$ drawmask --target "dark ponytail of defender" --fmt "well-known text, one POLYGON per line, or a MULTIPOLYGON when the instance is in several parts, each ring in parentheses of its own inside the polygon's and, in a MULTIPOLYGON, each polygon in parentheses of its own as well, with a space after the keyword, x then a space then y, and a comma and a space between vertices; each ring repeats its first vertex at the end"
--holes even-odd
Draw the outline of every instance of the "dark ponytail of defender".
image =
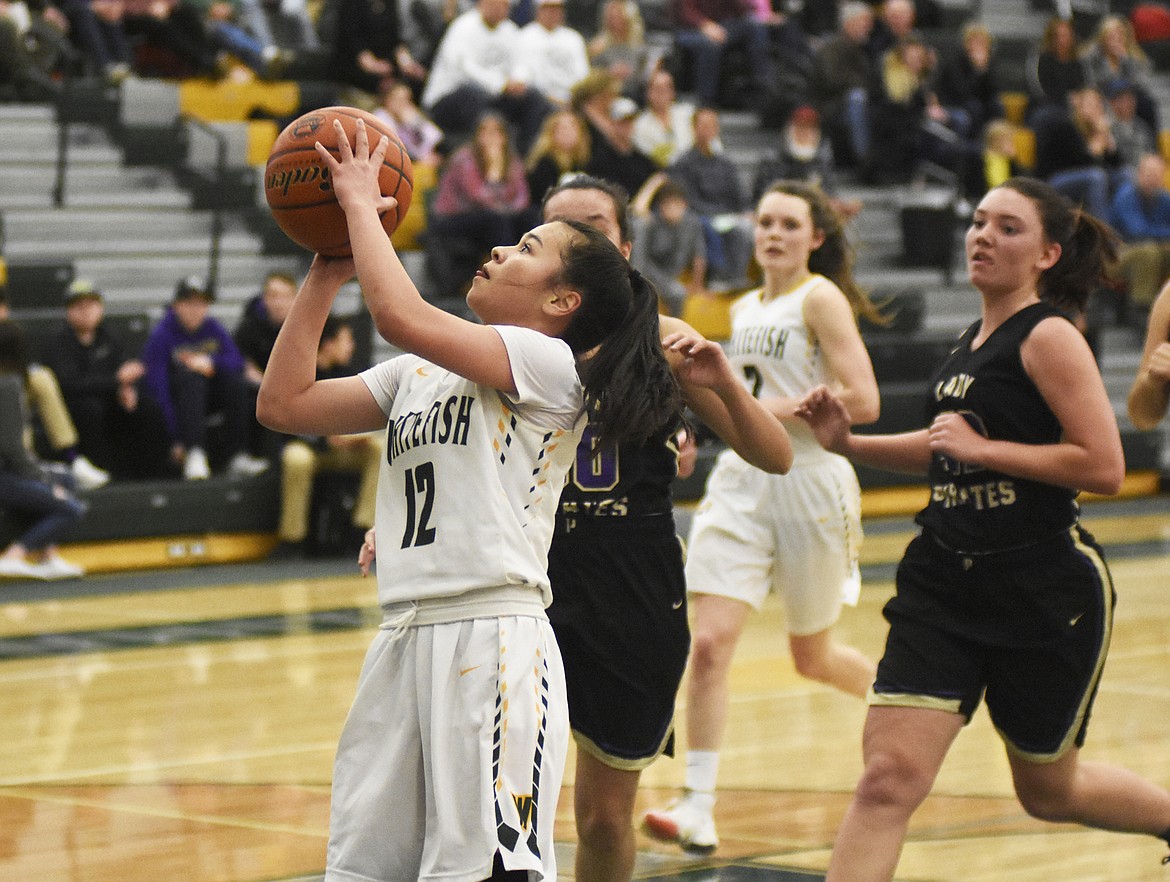
POLYGON ((581 304, 561 337, 577 356, 592 428, 602 444, 648 439, 666 424, 681 423, 682 399, 678 384, 662 351, 658 320, 658 296, 651 283, 630 267, 628 261, 604 234, 588 225, 573 221, 563 221, 578 233, 563 256, 564 266, 560 284, 581 294, 581 304))
POLYGON ((1077 206, 1047 183, 1029 177, 1012 177, 999 186, 1013 190, 1033 202, 1040 216, 1045 239, 1062 247, 1061 256, 1054 265, 1041 273, 1038 286, 1040 298, 1061 309, 1076 311, 1083 310, 1091 294, 1107 284, 1118 258, 1120 244, 1117 234, 1105 223, 1077 206))

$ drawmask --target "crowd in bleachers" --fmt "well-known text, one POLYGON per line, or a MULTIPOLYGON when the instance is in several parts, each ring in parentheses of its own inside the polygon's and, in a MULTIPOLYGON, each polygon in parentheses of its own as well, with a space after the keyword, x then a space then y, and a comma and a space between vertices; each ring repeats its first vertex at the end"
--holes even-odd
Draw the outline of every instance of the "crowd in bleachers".
MULTIPOLYGON (((842 178, 873 185, 898 185, 934 173, 971 202, 1013 173, 1032 172, 1113 223, 1126 241, 1118 288, 1141 321, 1170 270, 1170 203, 1151 66, 1128 14, 1110 13, 1088 23, 1056 12, 1028 58, 1026 108, 1009 115, 997 75, 996 42, 985 22, 947 20, 936 0, 849 0, 797 3, 762 0, 158 0, 0 0, 0 101, 49 100, 64 77, 83 76, 116 84, 128 77, 288 80, 317 85, 302 92, 318 103, 349 103, 373 111, 397 130, 428 188, 415 197, 427 224, 421 237, 432 294, 457 298, 490 247, 536 224, 544 191, 567 175, 582 172, 615 181, 630 191, 637 223, 632 261, 659 284, 664 312, 681 314, 688 299, 747 286, 751 272, 750 208, 774 179, 797 178, 820 183, 846 221, 863 207, 840 188, 842 178), (722 141, 721 114, 731 110, 754 115, 777 136, 752 170, 737 167, 722 141)), ((182 381, 111 361, 104 391, 113 410, 99 421, 83 408, 73 415, 83 437, 61 456, 93 487, 95 475, 126 472, 109 451, 124 448, 105 434, 148 422, 163 441, 154 471, 202 479, 214 468, 254 474, 283 453, 253 436, 257 427, 242 415, 258 383, 263 357, 239 353, 231 332, 206 316, 209 292, 194 280, 181 282, 153 345, 168 328, 181 351, 201 349, 186 339, 205 332, 222 362, 213 369, 193 355, 182 381), (221 447, 208 451, 206 409, 219 414, 221 447)), ((274 336, 282 311, 268 288, 292 288, 296 280, 269 277, 241 324, 274 336)), ((341 452, 318 438, 308 448, 362 472, 369 451, 341 452)), ((303 514, 282 519, 282 539, 295 543, 304 537, 303 514)), ((70 298, 70 309, 102 300, 97 293, 70 298)), ((305 465, 285 462, 284 469, 304 484, 305 465)), ((64 396, 70 410, 83 407, 77 394, 64 396)), ((158 351, 158 364, 175 362, 171 352, 158 351)))

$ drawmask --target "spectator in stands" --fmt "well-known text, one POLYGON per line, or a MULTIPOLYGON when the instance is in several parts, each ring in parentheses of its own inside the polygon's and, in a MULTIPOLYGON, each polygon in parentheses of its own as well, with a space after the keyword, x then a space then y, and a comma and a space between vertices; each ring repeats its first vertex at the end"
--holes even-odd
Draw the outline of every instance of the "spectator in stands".
POLYGON ((401 18, 402 35, 413 57, 429 69, 432 65, 437 48, 446 29, 456 17, 474 6, 473 0, 413 0, 404 8, 407 14, 401 18))
POLYGON ((697 214, 690 210, 684 190, 661 171, 648 181, 631 204, 634 237, 630 263, 654 284, 670 315, 681 316, 687 296, 703 294, 706 272, 706 247, 702 224, 697 214))
POLYGON ((24 3, 0 0, 0 100, 45 101, 55 96, 58 88, 51 75, 68 40, 66 35, 67 21, 56 7, 49 7, 46 11, 47 18, 34 18, 24 3), (41 54, 30 51, 30 42, 57 46, 57 51, 41 54))
MULTIPOLYGON (((554 111, 546 119, 526 161, 526 172, 530 202, 533 207, 539 207, 547 190, 558 183, 564 175, 582 172, 588 167, 591 151, 590 137, 584 120, 573 110, 567 108, 554 111)), ((532 226, 539 222, 534 213, 532 226)))
POLYGON ((1141 158, 1136 174, 1122 183, 1112 199, 1110 221, 1124 242, 1119 258, 1120 269, 1127 288, 1129 304, 1144 318, 1163 284, 1170 276, 1170 193, 1165 182, 1167 163, 1158 153, 1150 152, 1141 158))
POLYGON ((119 478, 157 478, 169 475, 166 437, 161 411, 143 389, 145 368, 142 362, 128 352, 124 344, 105 322, 104 300, 101 291, 87 279, 76 279, 69 288, 66 297, 64 325, 51 343, 49 366, 58 379, 65 401, 77 430, 80 451, 88 459, 119 478))
MULTIPOLYGON (((207 39, 216 53, 218 67, 222 72, 231 73, 233 59, 242 63, 257 75, 267 78, 275 78, 283 75, 291 62, 291 53, 287 53, 274 43, 266 43, 245 27, 243 0, 181 0, 181 4, 189 5, 200 10, 207 39)), ((348 11, 351 16, 357 17, 352 11, 348 11)))
POLYGON ((414 164, 429 164, 436 167, 441 163, 440 149, 445 134, 415 103, 410 85, 402 81, 391 81, 383 87, 374 115, 393 128, 414 164))
POLYGON ((376 95, 395 78, 403 79, 420 88, 427 75, 426 69, 413 57, 402 36, 398 2, 380 0, 337 0, 336 29, 332 44, 332 77, 370 95, 376 95))
MULTIPOLYGON (((373 526, 379 469, 385 454, 385 432, 358 434, 291 438, 281 452, 281 511, 278 532, 280 544, 274 553, 278 556, 295 556, 301 553, 309 529, 314 476, 320 472, 356 473, 361 476, 352 523, 361 533, 373 526)), ((320 380, 356 374, 363 366, 353 364, 355 346, 352 326, 342 318, 331 315, 326 321, 318 347, 316 377, 320 380)))
POLYGON ((1108 219, 1111 196, 1120 167, 1120 160, 1100 92, 1090 87, 1083 87, 1068 95, 1068 108, 1064 113, 1048 112, 1037 116, 1035 129, 1036 143, 1035 174, 1103 221, 1108 219))
POLYGON ((573 88, 571 96, 571 106, 585 122, 590 140, 591 150, 606 150, 609 144, 609 134, 612 124, 610 112, 611 106, 620 93, 620 83, 606 70, 595 68, 573 88))
POLYGON ((636 0, 606 0, 602 7, 598 30, 587 45, 591 65, 605 70, 618 82, 621 93, 636 100, 641 93, 660 55, 652 52, 645 39, 644 20, 636 0))
POLYGON ((513 145, 506 122, 499 114, 490 111, 483 114, 475 128, 472 140, 454 152, 441 172, 426 237, 432 274, 445 297, 460 294, 457 287, 468 282, 495 245, 516 240, 525 227, 530 197, 523 161, 513 145))
POLYGON ((244 360, 244 378, 248 392, 247 417, 246 421, 248 437, 246 448, 252 454, 268 460, 274 459, 283 444, 283 436, 262 427, 255 418, 255 401, 275 340, 296 296, 297 284, 293 276, 284 272, 274 271, 266 275, 260 293, 249 300, 235 329, 233 338, 244 360))
POLYGON ((325 78, 331 74, 322 49, 322 43, 306 0, 239 0, 240 22, 247 31, 257 39, 262 47, 276 47, 271 65, 271 75, 292 78, 325 78))
POLYGON ((650 74, 645 91, 646 105, 635 120, 633 134, 634 144, 643 153, 651 157, 659 167, 665 167, 693 145, 694 137, 693 126, 694 106, 688 102, 678 101, 673 75, 664 67, 660 67, 650 74))
POLYGON ((188 76, 216 76, 220 71, 216 49, 207 34, 200 9, 180 0, 124 0, 123 26, 130 37, 165 54, 167 60, 156 60, 151 65, 136 64, 136 72, 141 75, 188 76))
POLYGON ((750 207, 740 183, 738 170, 735 164, 722 150, 720 139, 721 128, 719 112, 712 107, 700 107, 693 117, 695 144, 671 164, 667 174, 685 190, 689 206, 701 217, 705 233, 708 268, 707 287, 733 289, 746 286, 753 245, 752 224, 749 215, 750 207))
POLYGON ((458 16, 447 29, 437 50, 432 69, 422 93, 421 104, 445 133, 456 139, 468 136, 485 110, 494 109, 514 126, 519 149, 526 153, 537 135, 541 123, 551 108, 546 98, 526 82, 523 61, 519 56, 519 28, 508 18, 509 0, 478 0, 476 7, 458 16))
POLYGON ((932 86, 938 102, 947 115, 945 124, 961 138, 964 144, 977 144, 981 142, 985 126, 992 120, 1004 116, 999 96, 1001 91, 994 72, 993 59, 993 41, 990 31, 982 23, 969 23, 963 28, 961 47, 955 51, 945 54, 939 62, 932 86))
POLYGON ((1016 126, 1005 119, 996 119, 988 123, 984 130, 981 149, 965 167, 963 182, 965 197, 974 204, 985 194, 1010 178, 1030 172, 1020 164, 1016 143, 1016 126))
POLYGON ((543 94, 553 107, 565 107, 569 103, 572 87, 589 73, 590 65, 584 37, 577 31, 565 24, 565 0, 536 0, 535 19, 519 31, 519 52, 525 68, 527 82, 543 94))
MULTIPOLYGON (((68 466, 76 486, 83 490, 96 490, 110 481, 109 472, 95 466, 79 449, 79 437, 56 376, 53 371, 43 364, 31 363, 27 371, 28 395, 33 416, 37 418, 44 433, 48 447, 48 457, 68 466)), ((6 287, 0 284, 0 320, 11 319, 6 287)))
POLYGON ((720 99, 721 76, 727 74, 725 59, 729 57, 737 58, 738 73, 751 83, 753 93, 760 97, 767 93, 772 79, 772 64, 769 52, 767 26, 753 15, 754 7, 750 0, 678 0, 675 10, 676 20, 675 44, 691 58, 693 87, 699 104, 717 106, 720 99), (730 55, 734 49, 742 50, 742 55, 730 55))
POLYGON ((819 113, 812 106, 802 105, 794 110, 785 126, 779 145, 763 154, 757 166, 752 191, 752 203, 757 203, 773 183, 782 180, 795 180, 818 185, 826 194, 835 212, 846 222, 856 216, 863 206, 861 200, 841 197, 838 193, 836 168, 831 145, 821 130, 819 113))
POLYGON ((1081 55, 1089 83, 1105 93, 1110 84, 1119 81, 1128 82, 1133 90, 1137 114, 1153 132, 1161 131, 1158 108, 1151 89, 1153 70, 1152 64, 1136 41, 1132 25, 1124 16, 1109 13, 1100 19, 1092 41, 1081 55))
POLYGON ((915 172, 919 162, 926 157, 924 125, 931 119, 940 122, 943 113, 929 87, 932 70, 933 52, 918 36, 910 35, 882 57, 880 75, 869 98, 872 142, 866 177, 873 182, 880 184, 907 183, 915 172))
POLYGON ((633 136, 635 120, 639 112, 638 104, 624 96, 618 96, 610 101, 608 108, 608 118, 598 137, 591 136, 591 155, 587 170, 589 174, 621 185, 627 192, 636 193, 658 168, 654 161, 636 147, 633 136))
POLYGON ((243 357, 226 327, 209 313, 213 294, 202 279, 191 277, 178 281, 170 308, 151 332, 143 351, 148 392, 162 409, 173 461, 182 467, 184 478, 194 480, 210 478, 212 461, 226 461, 229 474, 240 476, 256 475, 266 469, 269 463, 246 453, 248 397, 243 357), (213 413, 222 417, 222 426, 213 446, 208 424, 213 413))
POLYGON ((1049 19, 1039 44, 1029 54, 1026 67, 1029 102, 1027 119, 1030 126, 1038 125, 1040 115, 1047 111, 1063 112, 1067 106, 1069 94, 1085 88, 1089 81, 1077 45, 1077 38, 1071 20, 1057 15, 1049 19))
POLYGON ((913 0, 881 0, 876 5, 874 25, 867 42, 867 49, 874 64, 879 66, 885 54, 916 33, 917 9, 913 0))
POLYGON ((66 532, 81 519, 87 506, 74 495, 71 476, 48 470, 38 461, 28 441, 31 430, 28 420, 27 396, 28 374, 28 348, 23 329, 13 320, 0 319, 0 508, 32 519, 19 538, 8 545, 0 556, 0 576, 14 578, 60 579, 81 577, 85 570, 62 559, 56 546, 66 532))
POLYGON ((1120 165, 1131 173, 1136 170, 1144 154, 1157 151, 1158 145, 1154 132, 1146 121, 1137 115, 1137 99, 1135 91, 1127 79, 1119 79, 1107 83, 1102 91, 1108 102, 1111 134, 1116 145, 1120 165))
POLYGON ((123 81, 131 72, 131 47, 122 22, 124 7, 122 0, 58 0, 57 6, 68 20, 71 41, 81 51, 97 74, 115 85, 123 81))
POLYGON ((1132 422, 1138 429, 1146 431, 1155 429, 1165 416, 1170 402, 1170 283, 1167 283, 1157 297, 1150 312, 1141 362, 1127 399, 1127 411, 1132 422))
POLYGON ((841 6, 839 30, 823 42, 814 56, 812 78, 814 102, 820 111, 837 160, 851 167, 862 166, 868 161, 871 141, 869 120, 868 95, 872 82, 877 76, 877 68, 867 50, 868 39, 874 25, 874 15, 870 6, 860 0, 848 0, 841 6))

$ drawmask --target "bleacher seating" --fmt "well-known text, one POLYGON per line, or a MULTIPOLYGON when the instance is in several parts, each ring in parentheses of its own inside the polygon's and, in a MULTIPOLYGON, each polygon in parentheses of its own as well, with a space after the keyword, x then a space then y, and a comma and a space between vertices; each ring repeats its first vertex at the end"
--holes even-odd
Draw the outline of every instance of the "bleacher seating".
MULTIPOLYGON (((50 121, 71 124, 69 196, 62 208, 23 205, 3 176, 6 161, 27 177, 51 182, 51 151, 33 163, 0 145, 0 254, 6 258, 11 303, 37 340, 43 340, 73 275, 97 278, 107 293, 108 312, 122 330, 139 339, 165 303, 176 277, 210 270, 210 209, 228 208, 224 238, 219 242, 217 314, 230 324, 269 268, 305 268, 309 259, 274 226, 264 204, 261 177, 265 159, 283 121, 299 112, 307 97, 297 82, 144 80, 131 78, 118 88, 86 82, 74 83, 59 110, 35 107, 21 114, 44 144, 50 121), (220 143, 226 145, 227 180, 220 178, 220 143), (117 211, 98 201, 117 190, 117 211), (133 209, 135 198, 159 210, 133 209)), ((935 194, 911 187, 876 190, 848 184, 845 188, 867 206, 853 224, 858 232, 858 275, 875 291, 914 289, 926 305, 915 326, 863 331, 882 390, 882 418, 864 431, 898 431, 920 427, 925 382, 976 308, 962 280, 949 277, 961 262, 958 231, 949 204, 934 204, 935 194)), ((183 535, 182 549, 226 532, 264 537, 274 530, 279 491, 276 469, 258 479, 113 484, 88 495, 93 509, 76 541, 97 543, 183 535)), ((1023 125, 1026 104, 1021 59, 1037 35, 1035 13, 1014 0, 987 0, 982 6, 988 21, 994 23, 1003 103, 1009 119, 1020 125, 1016 146, 1025 165, 1034 154, 1034 137, 1023 125)), ((1135 432, 1124 420, 1122 384, 1132 375, 1137 341, 1117 334, 1118 352, 1108 352, 1102 366, 1119 414, 1130 469, 1159 469, 1160 435, 1135 432)), ((426 284, 421 253, 426 225, 426 192, 435 185, 435 169, 418 165, 413 206, 393 240, 411 269, 426 284)), ((750 178, 756 158, 776 133, 760 132, 751 115, 731 113, 723 126, 725 145, 750 178)), ((729 337, 731 294, 688 298, 683 318, 713 340, 729 337)), ((696 499, 715 451, 705 449, 695 476, 675 488, 679 500, 696 499)), ((921 483, 919 478, 857 469, 866 489, 921 483)), ((162 541, 141 560, 191 559, 191 554, 172 555, 162 541)), ((248 556, 268 550, 264 541, 235 545, 230 553, 248 556)), ((366 332, 361 345, 385 355, 385 345, 366 332)), ((1170 159, 1170 131, 1161 133, 1160 147, 1170 159)), ((7 527, 0 517, 0 543, 7 527)))

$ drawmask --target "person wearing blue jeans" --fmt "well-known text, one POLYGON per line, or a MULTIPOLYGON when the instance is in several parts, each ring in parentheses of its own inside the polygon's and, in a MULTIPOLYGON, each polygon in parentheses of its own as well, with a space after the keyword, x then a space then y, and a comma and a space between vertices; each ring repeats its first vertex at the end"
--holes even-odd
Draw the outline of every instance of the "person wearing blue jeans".
POLYGON ((677 25, 674 41, 678 47, 691 54, 693 61, 693 87, 699 103, 717 106, 719 93, 719 76, 725 51, 740 46, 746 55, 746 65, 762 95, 769 84, 768 72, 771 67, 766 24, 754 17, 748 3, 743 0, 681 0, 676 11, 677 25))
POLYGON ((22 520, 22 533, 0 553, 0 577, 54 579, 80 577, 85 571, 61 558, 57 550, 57 542, 84 514, 87 506, 74 495, 72 477, 66 470, 56 473, 46 472, 27 444, 28 427, 27 386, 28 348, 24 332, 18 323, 0 319, 0 509, 22 520))

